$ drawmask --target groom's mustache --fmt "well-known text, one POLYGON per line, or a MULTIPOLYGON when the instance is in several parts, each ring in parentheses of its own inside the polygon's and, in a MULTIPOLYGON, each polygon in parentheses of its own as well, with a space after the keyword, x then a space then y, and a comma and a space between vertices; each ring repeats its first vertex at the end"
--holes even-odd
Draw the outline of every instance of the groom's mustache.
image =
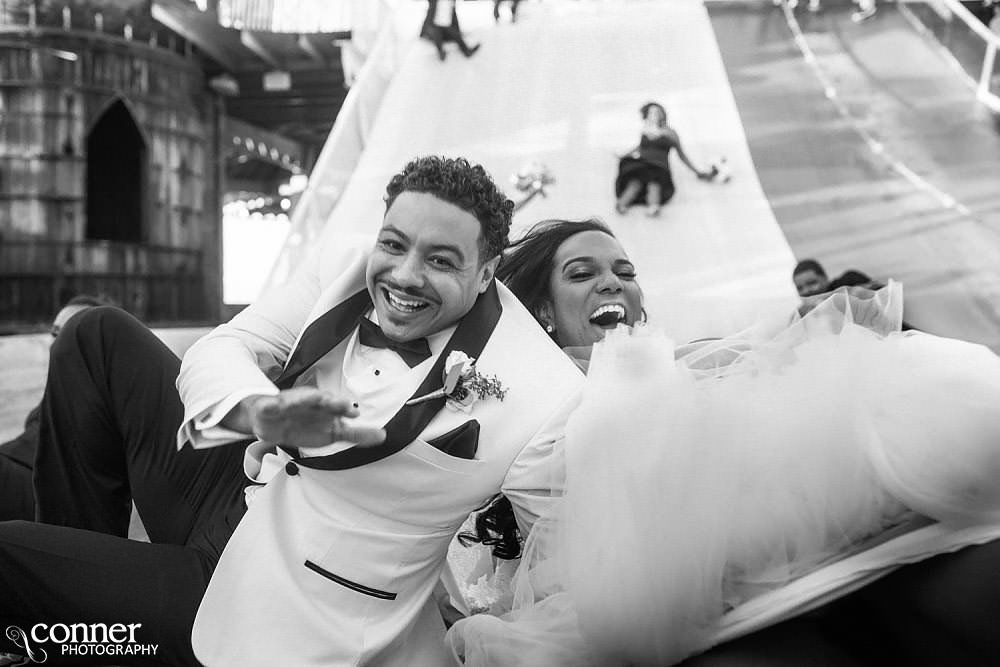
POLYGON ((383 287, 397 293, 431 302, 436 302, 437 300, 423 292, 422 290, 416 288, 410 287, 399 286, 388 280, 382 280, 378 282, 383 287))

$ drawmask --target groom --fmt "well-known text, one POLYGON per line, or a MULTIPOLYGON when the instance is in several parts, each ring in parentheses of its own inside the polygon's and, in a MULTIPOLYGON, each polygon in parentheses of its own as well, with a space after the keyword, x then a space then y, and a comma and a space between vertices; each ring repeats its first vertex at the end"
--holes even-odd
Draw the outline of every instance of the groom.
POLYGON ((452 537, 467 515, 499 491, 508 496, 525 531, 548 504, 553 481, 547 462, 562 438, 562 427, 583 378, 510 293, 492 279, 508 234, 512 206, 482 169, 461 159, 429 157, 414 160, 387 185, 386 212, 375 244, 328 238, 294 278, 191 347, 177 377, 180 401, 170 385, 177 369, 138 326, 117 311, 102 308, 75 319, 52 371, 42 411, 43 454, 39 453, 39 517, 65 527, 17 522, 0 525, 0 622, 19 627, 54 656, 61 649, 55 623, 127 624, 143 643, 160 647, 148 664, 260 664, 331 665, 337 664, 444 665, 443 624, 431 596, 452 537), (133 496, 154 544, 123 540, 122 513, 133 496), (177 452, 168 433, 180 425, 177 452))

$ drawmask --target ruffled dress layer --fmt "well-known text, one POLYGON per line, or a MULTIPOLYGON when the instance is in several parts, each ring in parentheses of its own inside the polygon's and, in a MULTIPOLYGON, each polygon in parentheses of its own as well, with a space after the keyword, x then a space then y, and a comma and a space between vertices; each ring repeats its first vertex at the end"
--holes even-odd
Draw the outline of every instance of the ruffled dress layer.
POLYGON ((514 582, 513 609, 502 616, 476 615, 455 624, 447 639, 466 665, 670 665, 723 641, 788 618, 844 594, 906 562, 1000 537, 1000 358, 982 346, 915 332, 899 333, 901 289, 895 284, 861 299, 840 290, 803 318, 779 327, 761 326, 733 337, 676 348, 671 341, 649 329, 619 329, 595 347, 582 403, 568 425, 565 452, 566 494, 556 514, 541 518, 530 536, 514 582))

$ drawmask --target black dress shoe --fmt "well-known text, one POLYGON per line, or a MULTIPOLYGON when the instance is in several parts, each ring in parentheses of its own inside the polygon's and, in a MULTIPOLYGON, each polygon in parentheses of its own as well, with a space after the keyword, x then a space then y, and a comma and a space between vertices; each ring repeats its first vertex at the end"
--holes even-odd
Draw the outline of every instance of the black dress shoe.
POLYGON ((482 44, 477 44, 463 51, 464 55, 468 58, 475 54, 480 48, 482 44))

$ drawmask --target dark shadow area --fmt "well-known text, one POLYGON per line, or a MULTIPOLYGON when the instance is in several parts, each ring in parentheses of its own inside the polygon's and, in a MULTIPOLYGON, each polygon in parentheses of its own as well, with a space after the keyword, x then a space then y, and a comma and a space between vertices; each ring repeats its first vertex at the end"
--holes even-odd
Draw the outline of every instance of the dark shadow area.
POLYGON ((86 238, 92 240, 107 240, 137 242, 143 241, 143 177, 146 166, 146 146, 133 117, 122 101, 118 100, 109 107, 96 122, 87 139, 87 215, 86 238))

